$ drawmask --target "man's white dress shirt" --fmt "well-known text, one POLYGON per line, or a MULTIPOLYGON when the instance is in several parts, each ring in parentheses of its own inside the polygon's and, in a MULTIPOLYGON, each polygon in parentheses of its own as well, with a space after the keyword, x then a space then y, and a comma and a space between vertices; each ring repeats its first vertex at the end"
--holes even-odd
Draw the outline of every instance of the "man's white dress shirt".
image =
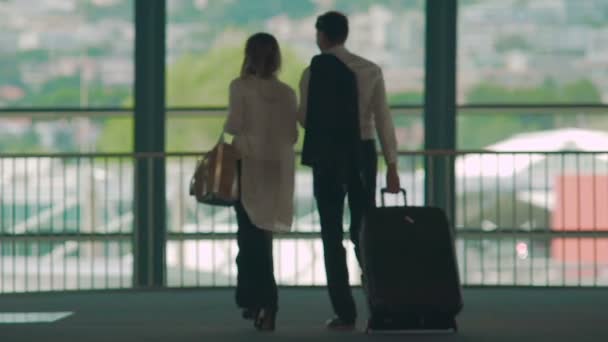
MULTIPOLYGON (((359 115, 361 140, 374 140, 374 131, 377 131, 385 161, 391 163, 397 163, 397 144, 394 125, 387 101, 384 79, 381 68, 376 64, 350 52, 343 46, 337 46, 324 52, 333 54, 352 70, 356 74, 359 97, 359 115)), ((300 83, 300 107, 298 111, 298 121, 305 126, 308 89, 310 76, 310 71, 307 67, 303 73, 300 83)))

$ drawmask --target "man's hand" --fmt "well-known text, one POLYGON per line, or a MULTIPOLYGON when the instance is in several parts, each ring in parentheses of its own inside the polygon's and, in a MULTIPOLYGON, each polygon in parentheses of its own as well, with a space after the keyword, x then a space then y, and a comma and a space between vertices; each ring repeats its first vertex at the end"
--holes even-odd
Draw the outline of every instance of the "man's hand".
POLYGON ((398 193, 400 190, 400 180, 399 175, 397 169, 396 163, 389 163, 388 166, 386 177, 386 188, 389 193, 398 193))

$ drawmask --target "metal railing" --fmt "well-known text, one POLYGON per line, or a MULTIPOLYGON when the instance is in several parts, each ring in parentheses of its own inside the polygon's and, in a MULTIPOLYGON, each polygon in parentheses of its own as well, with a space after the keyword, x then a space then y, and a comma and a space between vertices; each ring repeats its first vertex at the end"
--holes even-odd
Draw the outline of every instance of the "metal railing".
MULTIPOLYGON (((187 185, 198 155, 194 153, 169 153, 161 155, 132 154, 128 144, 123 147, 128 153, 79 153, 83 151, 97 151, 95 139, 103 133, 105 120, 118 117, 121 126, 132 123, 132 109, 124 108, 12 108, 0 110, 6 137, 27 126, 47 135, 40 141, 49 140, 49 133, 59 126, 61 134, 72 138, 65 150, 76 152, 66 154, 48 153, 0 154, 0 293, 127 288, 133 287, 134 195, 133 168, 137 161, 150 162, 155 158, 164 158, 167 171, 166 287, 234 286, 236 278, 235 257, 238 249, 234 240, 236 222, 230 209, 198 205, 187 194, 187 185), (12 118, 29 121, 13 125, 12 118)), ((415 205, 424 204, 425 160, 431 169, 455 167, 454 215, 451 219, 457 234, 456 246, 463 285, 501 286, 608 286, 608 247, 606 199, 607 152, 552 152, 428 151, 400 153, 400 169, 403 185, 408 191, 408 203, 415 205)), ((323 285, 325 281, 322 249, 309 169, 297 168, 296 213, 293 232, 276 236, 275 246, 277 280, 284 285, 323 285)), ((480 104, 459 106, 459 115, 550 114, 557 117, 578 117, 581 124, 594 126, 592 119, 608 113, 608 104, 538 104, 532 105, 480 104)), ((226 108, 167 108, 167 121, 195 119, 217 121, 225 115, 226 108)), ((392 107, 406 138, 417 135, 414 126, 423 124, 421 105, 392 107)), ((351 280, 356 285, 359 280, 357 264, 349 248, 351 280)), ((407 149, 420 149, 414 138, 401 147, 407 149)), ((380 170, 377 183, 381 185, 384 178, 380 170)), ((173 139, 169 130, 168 143, 173 139)))
MULTIPOLYGON (((100 289, 131 288, 133 281, 133 168, 136 162, 162 158, 166 161, 167 240, 166 245, 166 287, 202 287, 233 286, 236 280, 235 256, 238 251, 235 240, 236 222, 232 209, 199 205, 188 194, 188 183, 199 153, 142 154, 93 153, 89 154, 0 154, 0 293, 100 289)), ((608 279, 608 152, 546 152, 429 151, 425 152, 400 152, 401 185, 408 190, 408 205, 424 204, 425 162, 435 168, 453 165, 455 172, 455 211, 452 220, 457 236, 456 248, 463 285, 502 286, 607 286, 608 279)), ((319 223, 312 192, 312 178, 308 169, 298 167, 296 176, 295 217, 293 232, 275 235, 275 268, 278 282, 283 285, 323 285, 325 281, 322 246, 319 237, 319 223)), ((351 249, 348 250, 352 284, 359 282, 358 268, 351 249)), ((383 183, 382 164, 377 180, 380 188, 383 183)), ((345 233, 345 244, 351 245, 345 233)))

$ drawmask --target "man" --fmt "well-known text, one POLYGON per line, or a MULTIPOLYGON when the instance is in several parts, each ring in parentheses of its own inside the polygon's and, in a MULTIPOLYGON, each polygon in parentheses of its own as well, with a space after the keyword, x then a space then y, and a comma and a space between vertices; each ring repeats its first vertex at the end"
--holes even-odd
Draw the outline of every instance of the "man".
POLYGON ((329 295, 336 316, 326 322, 328 329, 341 330, 354 329, 357 315, 354 301, 350 287, 345 250, 343 244, 343 215, 344 199, 347 194, 351 217, 350 236, 359 262, 359 233, 366 209, 375 204, 377 161, 374 134, 376 130, 388 168, 386 176, 387 191, 397 193, 401 187, 397 169, 397 146, 393 121, 387 104, 384 80, 380 67, 373 63, 348 51, 344 46, 348 36, 348 19, 341 13, 332 11, 319 16, 316 23, 317 35, 317 44, 322 53, 314 57, 309 68, 304 71, 300 83, 301 101, 298 119, 306 131, 303 150, 302 163, 312 167, 314 192, 319 212, 329 295))

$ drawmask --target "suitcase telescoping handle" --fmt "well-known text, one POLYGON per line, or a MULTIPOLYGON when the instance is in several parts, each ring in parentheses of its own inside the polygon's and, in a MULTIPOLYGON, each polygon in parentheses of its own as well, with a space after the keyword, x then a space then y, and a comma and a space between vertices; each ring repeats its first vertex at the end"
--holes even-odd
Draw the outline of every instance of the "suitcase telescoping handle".
MULTIPOLYGON (((381 202, 383 208, 385 205, 385 194, 389 192, 387 188, 382 188, 381 191, 381 202)), ((404 206, 407 206, 407 198, 406 191, 404 188, 400 188, 399 193, 401 193, 403 195, 404 201, 404 206)))

